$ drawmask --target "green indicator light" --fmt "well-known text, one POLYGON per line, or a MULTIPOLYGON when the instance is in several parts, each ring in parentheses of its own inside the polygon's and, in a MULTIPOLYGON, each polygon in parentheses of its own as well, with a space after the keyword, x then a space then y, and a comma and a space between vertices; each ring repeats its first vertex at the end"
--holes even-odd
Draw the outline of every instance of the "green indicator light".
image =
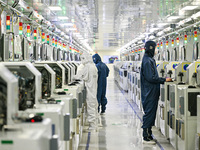
POLYGON ((6 27, 7 30, 10 30, 10 26, 8 24, 6 27))
POLYGON ((35 40, 38 38, 35 36, 34 39, 35 40))
POLYGON ((42 42, 45 42, 45 39, 42 39, 42 42))
POLYGON ((19 31, 19 35, 22 35, 23 33, 23 31, 19 31))
POLYGON ((56 100, 56 102, 61 102, 61 100, 56 100))
POLYGON ((172 47, 174 47, 174 44, 172 44, 172 47))
POLYGON ((30 33, 27 33, 27 37, 30 37, 30 33))
POLYGON ((47 41, 47 44, 49 44, 49 41, 47 41))
POLYGON ((36 115, 43 116, 44 116, 44 113, 36 113, 36 115))
POLYGON ((184 43, 187 44, 187 40, 185 40, 184 43))
POLYGON ((3 140, 2 139, 1 144, 13 144, 13 141, 11 140, 3 140))
POLYGON ((197 41, 197 37, 195 37, 194 40, 197 41))
POLYGON ((68 91, 68 89, 64 89, 64 91, 68 91))
POLYGON ((176 44, 179 45, 179 43, 176 44))

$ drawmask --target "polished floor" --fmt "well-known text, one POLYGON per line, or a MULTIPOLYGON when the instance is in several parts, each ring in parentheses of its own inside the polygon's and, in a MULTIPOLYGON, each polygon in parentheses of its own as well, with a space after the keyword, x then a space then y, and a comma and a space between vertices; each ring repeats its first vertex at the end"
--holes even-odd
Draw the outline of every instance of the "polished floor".
POLYGON ((101 120, 103 125, 103 127, 99 129, 99 132, 93 133, 83 133, 81 142, 80 142, 78 150, 174 150, 174 149, 160 132, 155 128, 153 129, 153 133, 155 137, 158 141, 156 145, 147 145, 142 143, 142 132, 141 125, 142 112, 138 110, 137 106, 130 100, 127 99, 127 93, 122 93, 112 78, 108 80, 107 95, 108 103, 106 113, 104 116, 101 116, 101 120))

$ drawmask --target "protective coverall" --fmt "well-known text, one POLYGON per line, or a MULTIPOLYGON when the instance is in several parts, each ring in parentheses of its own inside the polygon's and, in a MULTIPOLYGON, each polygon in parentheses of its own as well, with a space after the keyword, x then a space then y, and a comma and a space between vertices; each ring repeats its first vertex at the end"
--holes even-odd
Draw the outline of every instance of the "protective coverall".
POLYGON ((152 135, 152 131, 151 129, 153 125, 154 127, 155 122, 157 109, 159 97, 160 95, 160 84, 165 84, 163 83, 167 80, 164 78, 160 78, 158 75, 157 69, 156 67, 156 63, 153 57, 155 52, 156 43, 152 41, 147 41, 145 45, 145 54, 142 61, 140 76, 141 80, 141 95, 143 110, 144 110, 143 123, 142 127, 143 129, 143 137, 146 138, 152 138, 151 133, 152 135))
POLYGON ((77 75, 74 76, 75 79, 80 79, 84 81, 85 81, 86 91, 87 95, 86 99, 87 107, 87 119, 89 123, 89 130, 95 130, 97 129, 97 125, 98 119, 97 121, 98 116, 98 112, 97 107, 98 109, 98 104, 96 94, 97 96, 97 86, 98 72, 96 67, 93 62, 92 58, 93 57, 86 53, 85 52, 82 56, 81 54, 81 58, 82 66, 81 64, 79 68, 78 66, 77 75))
POLYGON ((96 66, 98 70, 98 82, 97 99, 99 104, 98 111, 99 113, 100 109, 100 105, 101 107, 101 113, 105 113, 107 101, 106 95, 107 79, 107 78, 109 74, 109 69, 106 64, 101 61, 101 57, 97 54, 93 55, 93 60, 96 65, 96 66))

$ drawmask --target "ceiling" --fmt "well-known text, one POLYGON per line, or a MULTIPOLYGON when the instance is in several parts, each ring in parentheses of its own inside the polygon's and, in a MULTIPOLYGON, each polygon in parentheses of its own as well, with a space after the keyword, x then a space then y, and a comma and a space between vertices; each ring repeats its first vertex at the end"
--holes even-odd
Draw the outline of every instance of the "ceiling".
MULTIPOLYGON (((59 30, 57 32, 63 31, 74 39, 78 42, 88 42, 90 46, 94 51, 109 50, 116 50, 129 42, 135 38, 145 33, 151 33, 151 28, 156 28, 158 22, 166 22, 166 17, 170 15, 178 15, 179 9, 183 7, 183 5, 187 5, 192 2, 196 2, 199 4, 199 0, 190 1, 188 0, 31 0, 25 0, 27 4, 33 7, 40 14, 52 23, 56 25, 59 30), (65 30, 69 27, 62 25, 67 22, 71 22, 74 23, 77 30, 75 31, 71 31, 65 30), (50 11, 48 7, 49 5, 56 6, 61 6, 62 11, 50 11), (59 20, 57 16, 66 16, 70 19, 66 20, 59 20), (77 32, 81 34, 84 39, 81 40, 75 35, 77 32)), ((169 22, 173 24, 173 21, 169 22)))

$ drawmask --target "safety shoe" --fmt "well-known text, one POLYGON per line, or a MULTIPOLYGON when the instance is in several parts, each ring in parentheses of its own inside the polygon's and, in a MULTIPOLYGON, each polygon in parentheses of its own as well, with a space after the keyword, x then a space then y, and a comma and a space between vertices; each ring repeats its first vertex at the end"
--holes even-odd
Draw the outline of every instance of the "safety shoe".
POLYGON ((99 114, 101 115, 105 115, 105 111, 103 111, 99 114))
POLYGON ((151 140, 156 141, 154 142, 158 141, 151 136, 149 136, 148 139, 151 140))
POLYGON ((151 140, 147 138, 143 138, 143 144, 147 144, 154 145, 157 143, 153 140, 151 140))

